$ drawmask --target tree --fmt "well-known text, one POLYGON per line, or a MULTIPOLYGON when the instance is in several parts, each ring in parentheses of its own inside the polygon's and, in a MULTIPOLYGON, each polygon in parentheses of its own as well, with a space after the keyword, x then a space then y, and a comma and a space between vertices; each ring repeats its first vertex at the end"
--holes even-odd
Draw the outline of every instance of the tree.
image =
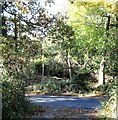
POLYGON ((54 36, 52 38, 52 42, 58 45, 59 51, 60 51, 59 54, 61 54, 66 65, 67 65, 69 77, 70 81, 72 78, 71 72, 72 68, 71 57, 70 53, 71 55, 71 50, 74 46, 74 32, 72 28, 68 25, 66 23, 66 18, 67 20, 66 16, 62 16, 61 14, 57 16, 54 27, 52 29, 52 34, 50 35, 54 36))
MULTIPOLYGON (((41 48, 36 48, 38 50, 31 49, 34 45, 32 44, 35 44, 35 48, 37 46, 37 47, 41 45, 39 44, 42 43, 42 54, 41 52, 42 58, 42 79, 44 75, 44 51, 43 49, 44 39, 47 35, 49 31, 51 24, 51 19, 48 14, 46 10, 42 7, 40 6, 40 2, 30 2, 32 3, 23 2, 19 1, 19 2, 10 3, 6 2, 4 2, 3 6, 3 10, 4 14, 6 11, 8 15, 9 14, 10 17, 8 18, 7 19, 6 23, 4 23, 4 26, 7 22, 7 26, 5 28, 7 27, 7 34, 9 34, 11 40, 12 37, 14 40, 13 44, 12 44, 15 50, 15 56, 17 56, 21 55, 23 51, 20 49, 22 49, 20 45, 23 41, 21 40, 25 39, 26 43, 27 42, 31 41, 32 45, 33 45, 32 47, 29 43, 26 45, 28 49, 27 50, 23 48, 23 50, 26 50, 27 52, 33 50, 34 50, 35 51, 35 55, 36 57, 37 53, 40 53, 41 48), (30 15, 32 16, 29 16, 30 15), (30 17, 27 17, 28 16, 30 17), (29 38, 29 41, 28 40, 29 38)), ((30 59, 27 58, 24 60, 30 63, 30 60, 34 58, 31 57, 34 51, 32 51, 32 53, 29 53, 29 55, 24 54, 25 58, 26 56, 28 57, 31 55, 30 59)), ((5 33, 4 30, 3 33, 5 33)))
POLYGON ((68 24, 72 26, 75 30, 77 34, 76 35, 76 40, 78 43, 80 50, 85 50, 84 55, 86 55, 89 57, 86 57, 92 60, 92 63, 90 64, 95 64, 98 66, 95 62, 96 60, 99 61, 101 57, 102 59, 100 63, 100 75, 99 84, 101 84, 105 83, 105 74, 106 70, 105 66, 107 66, 108 65, 106 61, 107 59, 109 62, 108 56, 110 55, 108 55, 110 51, 109 50, 109 44, 111 47, 115 43, 111 43, 110 39, 111 38, 109 37, 116 33, 115 32, 112 27, 112 33, 110 36, 110 30, 109 32, 110 26, 113 26, 114 26, 116 22, 114 14, 108 5, 110 5, 109 3, 101 2, 86 2, 80 1, 82 2, 76 2, 71 5, 73 12, 70 11, 72 11, 70 8, 69 19, 68 24), (110 22, 110 17, 113 20, 111 21, 110 22), (104 27, 105 26, 107 27, 104 27))

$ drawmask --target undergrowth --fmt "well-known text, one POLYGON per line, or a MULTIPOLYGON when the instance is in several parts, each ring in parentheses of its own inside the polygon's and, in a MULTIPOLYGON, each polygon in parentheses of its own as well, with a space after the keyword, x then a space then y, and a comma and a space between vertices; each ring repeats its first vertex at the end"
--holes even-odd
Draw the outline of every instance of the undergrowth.
POLYGON ((99 115, 100 116, 101 116, 106 120, 110 118, 113 118, 111 119, 116 118, 117 110, 116 106, 117 98, 117 82, 116 81, 118 80, 115 79, 111 81, 111 82, 107 87, 106 89, 106 87, 102 89, 105 89, 105 92, 108 98, 108 100, 104 102, 102 106, 103 106, 103 107, 100 112, 99 115))
POLYGON ((38 83, 33 85, 28 86, 26 89, 27 89, 27 93, 34 92, 38 93, 39 92, 44 92, 52 94, 59 94, 68 92, 79 93, 85 93, 91 91, 91 89, 87 84, 86 82, 79 80, 73 80, 75 79, 71 80, 67 79, 57 80, 52 79, 48 79, 46 80, 42 83, 38 83))

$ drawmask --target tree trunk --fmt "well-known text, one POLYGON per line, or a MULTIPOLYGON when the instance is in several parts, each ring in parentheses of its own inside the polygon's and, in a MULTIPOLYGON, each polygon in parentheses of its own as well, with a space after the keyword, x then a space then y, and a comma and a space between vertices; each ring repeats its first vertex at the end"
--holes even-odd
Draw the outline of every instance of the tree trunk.
POLYGON ((104 84, 105 84, 105 60, 103 56, 102 59, 100 63, 99 73, 99 77, 98 86, 104 84))
POLYGON ((42 82, 44 79, 44 39, 42 39, 42 82))
POLYGON ((98 86, 104 84, 105 84, 105 58, 107 49, 107 45, 109 38, 109 34, 110 20, 110 15, 106 16, 107 18, 105 22, 105 26, 104 26, 106 30, 105 35, 106 33, 106 38, 108 38, 104 41, 104 45, 105 49, 103 52, 103 56, 102 59, 100 63, 99 75, 99 79, 98 86))
POLYGON ((15 42, 15 50, 17 53, 17 42, 18 34, 17 21, 16 15, 14 15, 14 21, 15 19, 14 24, 15 27, 14 30, 15 38, 14 36, 15 42))
POLYGON ((69 51, 67 51, 67 57, 68 67, 69 77, 70 81, 72 79, 71 70, 70 58, 69 51))

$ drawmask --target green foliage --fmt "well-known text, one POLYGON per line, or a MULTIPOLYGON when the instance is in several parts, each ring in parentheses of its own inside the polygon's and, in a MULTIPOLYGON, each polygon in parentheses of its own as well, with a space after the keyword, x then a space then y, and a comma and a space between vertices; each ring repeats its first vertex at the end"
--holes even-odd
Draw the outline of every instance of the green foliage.
POLYGON ((37 43, 32 43, 31 45, 31 41, 28 37, 24 36, 25 37, 21 38, 21 41, 17 41, 18 43, 18 44, 17 48, 18 46, 17 53, 14 46, 14 42, 11 37, 5 38, 2 37, 1 40, 2 44, 0 45, 1 47, 1 54, 4 60, 4 62, 3 63, 6 68, 8 74, 13 77, 16 78, 20 79, 24 79, 24 80, 29 78, 29 77, 33 76, 34 72, 34 66, 30 60, 31 59, 35 56, 33 55, 36 54, 37 50, 36 50, 38 46, 37 43))
POLYGON ((102 85, 101 85, 96 88, 96 91, 103 92, 104 92, 108 89, 109 85, 107 83, 102 85))
MULTIPOLYGON (((68 70, 65 65, 64 63, 61 63, 55 60, 53 60, 49 59, 49 60, 45 62, 44 60, 44 75, 47 76, 53 76, 60 77, 63 78, 61 77, 68 78, 68 71, 67 73, 68 70)), ((38 60, 35 60, 34 64, 35 68, 35 74, 39 74, 40 75, 41 74, 42 64, 41 60, 40 59, 36 59, 38 60)))
POLYGON ((117 106, 116 102, 117 104, 117 84, 116 80, 118 79, 115 79, 111 81, 111 83, 106 90, 107 93, 106 93, 109 97, 109 99, 103 103, 103 107, 100 112, 99 115, 103 117, 107 120, 107 119, 111 118, 113 118, 111 119, 116 118, 117 112, 116 106, 117 108, 116 104, 117 106))
MULTIPOLYGON (((30 103, 26 100, 25 95, 24 81, 22 81, 23 77, 23 74, 20 74, 20 73, 22 70, 16 72, 14 69, 14 68, 19 67, 19 70, 21 66, 24 65, 24 64, 21 59, 23 59, 19 57, 21 56, 16 55, 14 49, 11 48, 10 50, 9 45, 11 44, 6 44, 6 42, 9 42, 9 38, 8 41, 4 38, 2 38, 3 42, 3 44, 1 44, 2 48, 2 58, 4 58, 0 60, 1 61, 0 66, 1 77, 2 87, 2 119, 7 120, 16 119, 20 119, 25 116, 24 115, 25 112, 30 111, 28 110, 32 108, 31 107, 30 103), (15 79, 16 78, 18 79, 15 79)), ((32 66, 28 67, 31 68, 31 67, 32 66)), ((27 75, 28 77, 28 74, 27 75)))
POLYGON ((22 83, 17 81, 3 81, 2 84, 2 109, 3 107, 2 114, 2 118, 5 119, 17 119, 21 118, 24 112, 27 111, 28 104, 26 100, 25 99, 25 91, 22 83))
POLYGON ((60 87, 58 83, 52 80, 48 80, 44 86, 44 90, 49 93, 56 93, 60 92, 59 89, 60 91, 60 87))
POLYGON ((91 89, 89 85, 89 84, 91 77, 90 73, 80 73, 79 75, 75 74, 72 76, 71 85, 70 90, 74 91, 72 92, 80 93, 89 92, 91 89))
POLYGON ((26 100, 25 94, 25 90, 26 90, 24 86, 24 82, 20 80, 16 80, 10 77, 5 69, 5 68, 2 63, 1 65, 0 63, 1 67, 0 69, 2 73, 1 75, 2 93, 2 119, 5 120, 9 120, 7 119, 11 120, 16 119, 20 120, 20 119, 25 117, 25 113, 32 111, 34 109, 33 105, 26 100))
POLYGON ((67 68, 65 68, 64 63, 60 63, 55 61, 50 61, 48 67, 47 65, 47 69, 46 72, 47 70, 50 76, 55 76, 60 77, 63 78, 61 77, 65 78, 66 76, 66 79, 68 75, 67 70, 67 68))
POLYGON ((49 93, 54 94, 62 93, 63 91, 62 84, 64 88, 65 85, 67 84, 65 83, 61 81, 62 82, 54 80, 50 79, 49 79, 47 80, 43 83, 34 84, 33 86, 29 86, 25 89, 27 89, 27 92, 33 92, 31 91, 36 92, 45 92, 49 93))
POLYGON ((80 78, 76 76, 74 77, 73 75, 73 79, 71 81, 68 79, 64 79, 58 80, 58 78, 53 78, 47 79, 44 81, 42 82, 44 83, 40 83, 28 86, 26 89, 27 93, 34 92, 38 93, 39 92, 45 92, 51 94, 59 94, 68 92, 79 93, 85 93, 90 91, 91 90, 88 83, 90 83, 85 79, 86 80, 80 78))

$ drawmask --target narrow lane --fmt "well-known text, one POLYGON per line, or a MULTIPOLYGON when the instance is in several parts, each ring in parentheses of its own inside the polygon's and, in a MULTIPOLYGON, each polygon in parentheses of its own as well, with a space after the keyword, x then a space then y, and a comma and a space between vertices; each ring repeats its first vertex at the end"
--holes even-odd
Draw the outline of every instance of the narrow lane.
POLYGON ((101 102, 105 101, 105 98, 97 97, 83 97, 67 96, 57 96, 41 95, 34 95, 30 96, 27 96, 28 100, 30 100, 33 104, 41 106, 56 107, 63 107, 76 108, 89 109, 93 109, 101 107, 101 102))

